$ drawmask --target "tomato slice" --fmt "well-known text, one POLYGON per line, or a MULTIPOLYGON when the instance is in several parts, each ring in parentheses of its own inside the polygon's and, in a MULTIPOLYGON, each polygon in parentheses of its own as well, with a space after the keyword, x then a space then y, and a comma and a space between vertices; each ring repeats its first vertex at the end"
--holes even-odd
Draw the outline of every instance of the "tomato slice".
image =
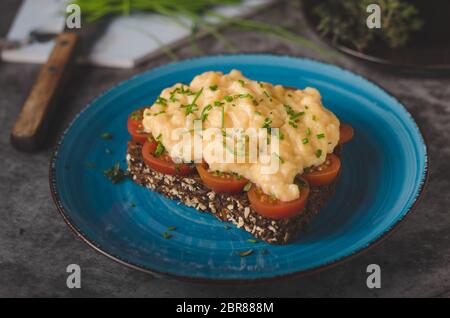
POLYGON ((354 134, 354 130, 353 129, 350 125, 346 124, 341 124, 340 127, 340 133, 339 144, 343 144, 349 141, 353 138, 354 134))
POLYGON ((320 186, 327 185, 331 183, 335 180, 339 173, 341 166, 341 161, 337 156, 333 154, 328 154, 326 160, 322 165, 308 168, 306 168, 302 176, 306 180, 307 180, 310 185, 315 186, 320 186))
POLYGON ((138 142, 143 143, 146 141, 149 134, 144 132, 143 129, 142 123, 143 115, 144 108, 142 108, 137 110, 130 114, 127 121, 127 128, 129 133, 132 137, 133 140, 138 142))
POLYGON ((191 174, 193 170, 188 164, 182 163, 179 164, 174 162, 167 152, 165 152, 158 156, 154 155, 157 148, 157 143, 154 139, 150 137, 144 144, 142 148, 142 153, 144 161, 150 168, 154 170, 165 174, 174 175, 180 175, 182 176, 191 174))
POLYGON ((242 191, 245 186, 248 182, 248 180, 242 177, 237 176, 229 173, 224 173, 216 174, 212 172, 209 172, 206 164, 202 163, 196 165, 197 170, 204 184, 209 188, 213 190, 218 193, 238 193, 242 191))
POLYGON ((287 202, 272 198, 272 197, 262 192, 260 188, 254 185, 253 184, 247 195, 251 206, 258 214, 271 219, 281 219, 290 218, 298 215, 305 209, 310 190, 308 183, 303 178, 298 178, 298 182, 300 187, 300 195, 297 199, 287 202))

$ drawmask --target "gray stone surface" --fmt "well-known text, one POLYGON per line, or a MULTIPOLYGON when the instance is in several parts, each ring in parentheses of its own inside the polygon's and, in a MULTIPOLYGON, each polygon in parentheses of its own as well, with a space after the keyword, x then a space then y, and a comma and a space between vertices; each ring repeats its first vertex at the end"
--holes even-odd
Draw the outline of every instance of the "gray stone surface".
MULTIPOLYGON (((249 296, 324 297, 353 296, 359 297, 402 296, 450 296, 450 219, 449 215, 450 165, 450 77, 412 76, 387 72, 349 59, 323 58, 313 51, 255 33, 226 30, 226 34, 241 52, 268 52, 301 56, 327 60, 362 74, 385 87, 402 100, 420 125, 429 144, 430 158, 430 179, 423 201, 394 234, 370 251, 343 264, 322 272, 261 285, 219 286, 186 283, 156 278, 120 265, 93 251, 73 235, 55 210, 48 187, 48 160, 56 137, 51 138, 46 149, 34 154, 24 154, 13 149, 9 143, 9 131, 39 69, 39 65, 11 64, 0 62, 0 156, 2 164, 0 177, 0 296, 47 296, 70 297, 86 296, 173 297, 215 296, 232 297, 249 296), (382 289, 370 290, 365 287, 365 267, 373 262, 382 266, 382 289), (80 264, 83 271, 82 288, 78 290, 67 290, 65 267, 71 263, 80 264)), ((59 133, 87 102, 109 87, 138 73, 169 61, 168 57, 161 57, 133 70, 120 70, 78 67, 63 97, 64 110, 55 122, 55 130, 59 133)), ((258 17, 276 23, 301 20, 301 14, 295 9, 281 5, 258 17)), ((1 0, 0 5, 0 37, 6 33, 18 4, 16 0, 1 0)), ((200 45, 207 54, 227 52, 221 44, 209 37, 201 40, 200 45)), ((192 48, 186 47, 176 52, 182 59, 196 54, 192 48)))

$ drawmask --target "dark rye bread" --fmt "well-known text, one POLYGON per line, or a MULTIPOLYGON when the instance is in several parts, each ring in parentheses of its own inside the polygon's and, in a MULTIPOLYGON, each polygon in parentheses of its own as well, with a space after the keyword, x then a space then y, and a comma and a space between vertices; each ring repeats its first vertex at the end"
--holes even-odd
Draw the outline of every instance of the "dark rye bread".
MULTIPOLYGON (((128 170, 134 182, 162 194, 168 198, 180 201, 184 204, 195 208, 201 212, 211 213, 222 221, 230 222, 250 233, 257 238, 273 244, 285 244, 294 238, 300 231, 304 229, 314 215, 316 215, 334 193, 335 183, 326 186, 316 187, 311 187, 307 205, 304 211, 299 215, 290 219, 272 220, 257 214, 250 206, 246 193, 234 194, 218 194, 204 186, 199 176, 196 172, 187 177, 166 175, 152 170, 144 164, 141 152, 142 144, 129 140, 127 148, 127 158, 128 170)), ((340 150, 338 146, 334 153, 339 155, 340 150)))

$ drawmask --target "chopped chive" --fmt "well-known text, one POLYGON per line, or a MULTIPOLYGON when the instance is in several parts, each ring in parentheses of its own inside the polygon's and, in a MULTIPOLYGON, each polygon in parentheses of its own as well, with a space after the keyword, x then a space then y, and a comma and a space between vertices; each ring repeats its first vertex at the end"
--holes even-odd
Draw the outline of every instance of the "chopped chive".
POLYGON ((162 110, 158 112, 153 114, 151 113, 147 113, 147 115, 158 116, 158 115, 166 113, 166 111, 162 110))
POLYGON ((206 121, 208 117, 209 114, 208 113, 212 108, 213 107, 209 104, 202 110, 200 118, 202 122, 206 121))
POLYGON ((244 87, 245 83, 243 80, 238 80, 238 82, 242 85, 240 86, 244 87))
POLYGON ((285 161, 279 154, 275 153, 274 153, 279 159, 282 165, 283 163, 284 165, 285 161))
POLYGON ((224 106, 222 106, 221 113, 221 127, 224 128, 225 115, 224 110, 224 106))
POLYGON ((263 114, 261 112, 257 111, 255 111, 255 114, 260 116, 263 114))
POLYGON ((173 235, 167 232, 164 232, 163 235, 164 239, 170 239, 174 236, 173 235))
POLYGON ((120 165, 118 161, 114 166, 106 170, 104 170, 103 174, 114 184, 116 184, 123 180, 127 175, 128 177, 128 173, 120 168, 120 165))
POLYGON ((304 138, 303 140, 302 138, 302 143, 305 144, 306 144, 310 141, 309 140, 308 138, 304 138))
POLYGON ((249 182, 244 186, 243 191, 247 192, 251 189, 252 185, 252 184, 253 183, 249 182))
POLYGON ((223 105, 223 102, 217 101, 214 102, 214 106, 220 107, 219 106, 223 105))
POLYGON ((325 137, 325 134, 323 133, 319 134, 316 135, 318 139, 321 139, 325 137))
POLYGON ((218 85, 213 85, 209 87, 211 91, 216 91, 218 89, 218 85))
POLYGON ((158 104, 163 106, 167 106, 167 99, 164 98, 160 96, 158 97, 157 98, 155 102, 155 104, 158 104))
POLYGON ((272 120, 271 119, 266 117, 263 124, 262 128, 270 129, 270 125, 272 122, 272 120))
POLYGON ((156 151, 155 149, 154 155, 157 157, 158 157, 164 153, 165 149, 165 148, 161 141, 161 135, 160 133, 156 139, 157 143, 156 151))
POLYGON ((176 226, 170 226, 166 229, 169 231, 175 231, 177 229, 176 226))
POLYGON ((315 153, 316 157, 319 158, 320 158, 322 154, 322 150, 321 149, 317 149, 315 153))
POLYGON ((306 134, 309 135, 311 135, 311 129, 309 128, 306 129, 306 134))
POLYGON ((202 93, 203 91, 203 86, 199 91, 195 93, 195 96, 193 101, 192 102, 192 103, 186 105, 182 105, 179 107, 184 108, 185 108, 185 115, 188 116, 188 115, 193 113, 193 112, 198 110, 198 106, 196 103, 197 100, 202 93))
POLYGON ((225 101, 229 102, 233 101, 233 96, 228 96, 230 95, 224 97, 225 101))
POLYGON ((312 120, 317 121, 317 119, 316 115, 313 115, 312 118, 312 120))
POLYGON ((255 243, 253 244, 259 243, 259 241, 255 239, 247 239, 246 241, 250 243, 255 243))
POLYGON ((254 251, 252 250, 245 250, 247 251, 242 251, 237 253, 238 256, 245 257, 250 255, 254 253, 254 251))
POLYGON ((136 111, 132 113, 130 117, 134 120, 137 121, 142 119, 140 113, 137 111, 136 111))
POLYGON ((104 132, 101 136, 102 139, 108 140, 112 139, 112 134, 108 132, 104 132))
POLYGON ((289 121, 289 125, 293 127, 294 128, 298 128, 298 125, 293 121, 289 121))

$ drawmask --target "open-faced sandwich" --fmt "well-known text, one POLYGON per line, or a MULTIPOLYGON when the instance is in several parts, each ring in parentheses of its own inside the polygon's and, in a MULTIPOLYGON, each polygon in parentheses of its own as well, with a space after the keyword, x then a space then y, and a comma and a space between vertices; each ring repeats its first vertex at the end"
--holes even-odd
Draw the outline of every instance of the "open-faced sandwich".
POLYGON ((352 138, 353 130, 349 125, 341 124, 336 116, 322 105, 320 93, 314 88, 296 89, 253 80, 243 76, 241 72, 234 70, 227 74, 216 72, 206 72, 195 77, 189 85, 177 84, 163 90, 152 106, 136 110, 129 116, 127 126, 132 138, 127 147, 127 157, 128 169, 134 181, 169 198, 177 200, 202 212, 207 212, 226 222, 230 222, 268 243, 284 244, 296 236, 320 210, 333 193, 341 168, 340 156, 343 144, 352 138))

